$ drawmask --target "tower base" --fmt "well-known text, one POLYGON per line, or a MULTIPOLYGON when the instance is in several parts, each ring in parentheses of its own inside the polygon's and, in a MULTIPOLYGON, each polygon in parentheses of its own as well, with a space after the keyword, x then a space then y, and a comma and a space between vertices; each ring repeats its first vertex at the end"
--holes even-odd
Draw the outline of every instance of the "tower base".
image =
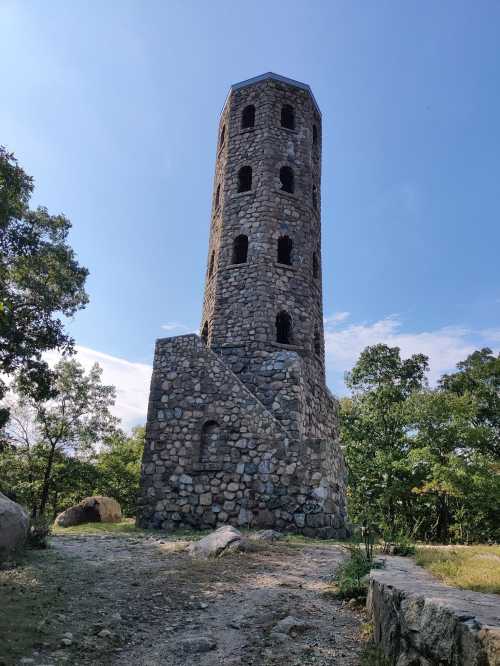
MULTIPOLYGON (((225 524, 246 527, 269 527, 321 538, 343 538, 347 537, 345 499, 345 467, 337 436, 322 439, 292 438, 283 425, 197 335, 188 335, 157 340, 150 395, 137 521, 141 527, 171 530, 179 528, 213 528, 225 524)), ((335 400, 325 391, 317 408, 322 412, 329 411, 333 423, 336 418, 335 400)))

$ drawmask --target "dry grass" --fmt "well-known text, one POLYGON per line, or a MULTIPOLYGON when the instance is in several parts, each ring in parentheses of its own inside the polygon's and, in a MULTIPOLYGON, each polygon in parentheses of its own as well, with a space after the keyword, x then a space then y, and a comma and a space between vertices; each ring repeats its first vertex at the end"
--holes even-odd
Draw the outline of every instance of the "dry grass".
POLYGON ((500 594, 500 546, 485 546, 429 547, 418 547, 416 554, 416 562, 427 569, 434 575, 447 584, 463 589, 473 590, 479 592, 500 594))
POLYGON ((143 533, 144 532, 136 527, 134 518, 126 519, 117 523, 101 523, 95 522, 82 524, 69 527, 62 527, 55 525, 52 528, 52 533, 59 536, 68 535, 72 536, 79 535, 113 534, 120 535, 130 535, 143 533))

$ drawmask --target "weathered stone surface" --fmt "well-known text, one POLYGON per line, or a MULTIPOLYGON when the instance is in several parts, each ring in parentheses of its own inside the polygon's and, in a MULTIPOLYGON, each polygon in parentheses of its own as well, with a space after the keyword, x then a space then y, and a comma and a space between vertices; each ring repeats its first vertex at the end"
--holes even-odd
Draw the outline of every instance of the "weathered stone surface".
POLYGON ((29 526, 29 517, 25 510, 18 504, 14 502, 0 492, 0 557, 7 555, 24 545, 27 537, 29 526))
POLYGON ((191 335, 160 339, 156 343, 138 509, 138 525, 168 529, 229 524, 295 531, 328 537, 345 535, 345 469, 338 436, 337 403, 325 385, 321 268, 321 227, 320 204, 321 160, 321 114, 308 87, 293 81, 267 76, 232 88, 220 118, 219 136, 225 137, 218 147, 201 338, 191 335), (286 311, 292 324, 286 341, 278 340, 277 316, 286 311), (253 169, 251 190, 239 192, 238 173, 243 165, 253 169), (295 130, 281 125, 281 111, 286 104, 294 108, 295 130), (249 128, 241 128, 242 112, 250 104, 255 106, 255 124, 249 128), (294 172, 293 192, 285 191, 280 174, 283 167, 294 172), (243 236, 249 241, 245 258, 234 256, 235 240, 243 236), (277 254, 284 241, 289 250, 286 258, 277 254))
POLYGON ((59 527, 67 527, 80 524, 92 522, 103 522, 108 523, 119 522, 122 518, 121 508, 117 501, 111 498, 102 496, 86 497, 78 504, 69 508, 57 516, 55 522, 59 527))
POLYGON ((189 654, 201 653, 210 651, 216 648, 217 645, 215 640, 207 636, 196 636, 194 637, 190 637, 183 639, 178 642, 178 651, 182 653, 189 654))
POLYGON ((367 608, 373 619, 374 627, 374 639, 396 666, 431 666, 438 664, 445 666, 500 666, 500 596, 456 589, 442 584, 408 558, 392 557, 384 559, 386 568, 371 571, 367 608))
POLYGON ((233 552, 239 550, 242 540, 242 534, 235 528, 228 525, 220 528, 199 540, 190 544, 188 551, 193 557, 202 558, 211 558, 220 556, 228 552, 233 552))
POLYGON ((262 541, 266 542, 280 540, 284 535, 280 532, 274 530, 268 529, 270 530, 262 530, 258 532, 254 533, 250 535, 249 539, 253 541, 262 541))
POLYGON ((287 616, 276 624, 271 631, 271 635, 279 634, 284 635, 282 634, 289 635, 295 633, 301 633, 307 630, 311 627, 310 623, 300 619, 293 616, 287 616))

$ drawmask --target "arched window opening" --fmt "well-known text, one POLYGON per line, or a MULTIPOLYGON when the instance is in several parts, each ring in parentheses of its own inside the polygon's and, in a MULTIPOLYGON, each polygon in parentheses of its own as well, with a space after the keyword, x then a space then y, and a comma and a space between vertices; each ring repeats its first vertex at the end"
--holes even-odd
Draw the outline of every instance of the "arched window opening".
POLYGON ((283 166, 280 170, 280 174, 281 190, 290 193, 294 193, 294 174, 292 169, 288 166, 283 166))
POLYGON ((238 176, 238 192, 244 192, 252 190, 252 168, 249 166, 245 166, 239 169, 238 176))
POLYGON ((285 128, 295 130, 295 115, 293 107, 287 104, 283 106, 281 112, 281 126, 285 128))
POLYGON ((286 311, 282 311, 277 314, 276 320, 276 342, 283 344, 291 344, 292 338, 292 321, 290 315, 286 311))
POLYGON ((215 257, 215 253, 216 252, 212 251, 210 259, 209 268, 209 276, 210 278, 213 274, 215 257))
POLYGON ((320 356, 321 354, 321 345, 320 336, 318 328, 315 329, 314 338, 314 351, 316 355, 320 356))
POLYGON ((244 108, 242 115, 242 120, 241 125, 242 129, 254 127, 255 121, 255 105, 249 105, 244 108))
POLYGON ((217 187, 216 191, 215 202, 215 206, 216 210, 219 206, 220 202, 220 183, 217 187))
POLYGON ((317 209, 317 189, 315 185, 313 185, 312 188, 312 205, 315 210, 317 209))
POLYGON ((219 455, 220 444, 222 439, 220 426, 216 420, 210 420, 205 422, 202 428, 201 436, 200 455, 200 462, 216 462, 219 455))
POLYGON ((232 264, 242 264, 247 262, 248 248, 248 237, 245 235, 240 235, 234 239, 233 245, 232 264))
POLYGON ((203 326, 201 336, 205 343, 207 343, 208 339, 209 329, 208 322, 206 321, 203 326))
POLYGON ((281 264, 292 265, 292 256, 293 242, 291 238, 285 235, 278 239, 277 250, 277 262, 281 264))
POLYGON ((219 145, 219 146, 221 149, 224 144, 225 140, 225 125, 223 125, 222 129, 221 129, 219 145))
POLYGON ((312 131, 313 141, 313 145, 316 146, 318 142, 318 132, 317 127, 314 123, 313 126, 312 131))
POLYGON ((316 252, 314 252, 313 255, 313 262, 312 260, 313 266, 313 278, 316 279, 319 277, 319 263, 318 256, 316 252))

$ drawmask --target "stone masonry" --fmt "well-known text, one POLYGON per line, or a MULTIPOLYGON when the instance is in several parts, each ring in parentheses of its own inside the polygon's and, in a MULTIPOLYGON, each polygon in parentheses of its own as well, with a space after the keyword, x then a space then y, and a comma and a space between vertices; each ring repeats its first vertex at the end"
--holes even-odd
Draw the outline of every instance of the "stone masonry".
POLYGON ((201 334, 159 339, 156 344, 141 481, 138 522, 141 526, 168 529, 190 526, 204 528, 225 524, 270 527, 324 537, 345 537, 345 470, 338 439, 337 404, 325 385, 321 268, 320 182, 321 174, 321 115, 310 88, 304 84, 269 73, 232 86, 220 118, 212 213, 201 334))

